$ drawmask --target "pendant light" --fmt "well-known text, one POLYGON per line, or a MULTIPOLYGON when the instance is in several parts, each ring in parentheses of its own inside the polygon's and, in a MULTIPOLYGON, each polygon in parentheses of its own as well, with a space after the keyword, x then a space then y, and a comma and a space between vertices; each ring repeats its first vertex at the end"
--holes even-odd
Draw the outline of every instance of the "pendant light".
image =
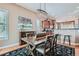
POLYGON ((45 3, 42 5, 40 2, 40 8, 36 10, 42 14, 47 15, 49 14, 46 12, 46 3, 45 3), (44 6, 44 10, 43 11, 42 7, 43 5, 44 6))

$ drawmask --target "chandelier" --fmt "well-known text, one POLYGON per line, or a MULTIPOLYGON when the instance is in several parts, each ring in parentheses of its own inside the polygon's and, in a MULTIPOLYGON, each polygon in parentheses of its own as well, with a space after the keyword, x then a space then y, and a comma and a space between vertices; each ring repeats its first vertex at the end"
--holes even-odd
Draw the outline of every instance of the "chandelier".
POLYGON ((40 8, 36 10, 43 14, 48 15, 47 11, 46 10, 46 3, 44 3, 43 7, 44 5, 44 10, 41 8, 42 6, 41 2, 40 4, 40 8))
POLYGON ((45 20, 51 19, 55 19, 55 17, 53 17, 49 14, 48 13, 46 9, 46 3, 43 3, 44 4, 42 5, 42 4, 41 2, 40 4, 40 8, 36 10, 40 13, 41 16, 41 14, 47 19, 45 20), (43 9, 42 10, 42 6, 43 6, 43 9))

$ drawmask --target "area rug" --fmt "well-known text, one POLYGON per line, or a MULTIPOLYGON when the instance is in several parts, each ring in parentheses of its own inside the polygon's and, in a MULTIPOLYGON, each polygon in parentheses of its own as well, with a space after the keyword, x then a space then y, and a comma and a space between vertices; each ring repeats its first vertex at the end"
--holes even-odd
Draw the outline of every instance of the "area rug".
MULTIPOLYGON (((56 49, 53 50, 55 51, 51 53, 55 53, 50 55, 51 56, 75 56, 75 48, 73 48, 66 46, 61 45, 57 45, 56 49)), ((27 53, 29 53, 27 49, 24 47, 25 48, 21 48, 14 51, 12 51, 2 55, 3 56, 31 56, 31 55, 27 53)), ((50 52, 50 50, 48 53, 48 57, 50 52)), ((38 55, 34 55, 36 56, 40 56, 40 54, 38 55)))
POLYGON ((53 55, 58 56, 75 56, 75 48, 70 47, 61 45, 57 45, 56 49, 54 51, 55 54, 53 55))

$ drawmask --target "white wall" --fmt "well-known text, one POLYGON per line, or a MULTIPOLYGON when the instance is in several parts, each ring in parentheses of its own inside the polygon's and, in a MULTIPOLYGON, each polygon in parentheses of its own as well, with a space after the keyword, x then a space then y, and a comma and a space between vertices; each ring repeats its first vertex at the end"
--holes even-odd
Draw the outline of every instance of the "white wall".
POLYGON ((18 20, 18 16, 23 16, 31 18, 33 26, 32 30, 35 30, 35 20, 36 16, 35 13, 34 13, 29 10, 19 6, 15 4, 10 3, 12 4, 8 3, 3 3, 1 4, 0 2, 0 8, 7 9, 9 12, 9 39, 7 40, 1 40, 0 43, 0 47, 6 46, 14 44, 19 43, 19 32, 17 28, 18 20))

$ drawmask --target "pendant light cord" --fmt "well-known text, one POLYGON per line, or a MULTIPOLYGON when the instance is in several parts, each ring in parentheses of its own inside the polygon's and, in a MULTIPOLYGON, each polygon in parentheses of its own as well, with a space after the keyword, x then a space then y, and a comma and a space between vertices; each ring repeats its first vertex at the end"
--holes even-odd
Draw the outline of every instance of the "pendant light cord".
POLYGON ((40 4, 40 10, 41 8, 41 2, 40 4))
POLYGON ((44 8, 46 12, 46 3, 44 3, 44 8))

